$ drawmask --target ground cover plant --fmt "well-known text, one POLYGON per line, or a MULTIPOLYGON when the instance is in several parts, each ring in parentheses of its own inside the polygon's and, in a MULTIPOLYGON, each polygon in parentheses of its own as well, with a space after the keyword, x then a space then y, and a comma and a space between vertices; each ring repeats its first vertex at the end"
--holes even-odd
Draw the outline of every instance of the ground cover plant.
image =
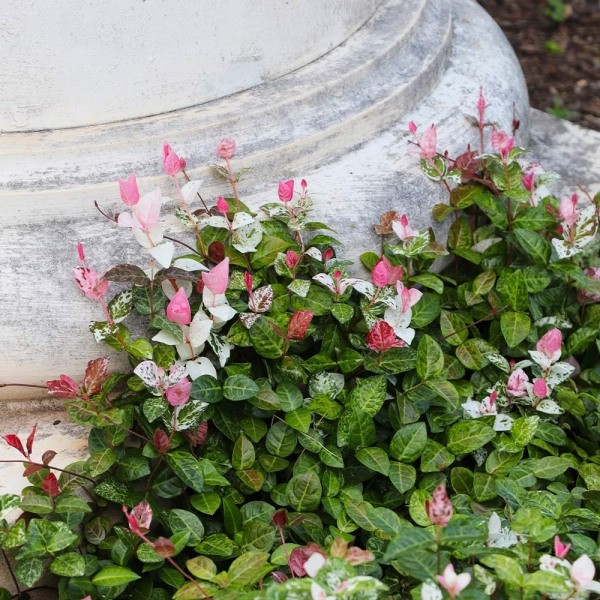
POLYGON ((486 121, 483 94, 476 105, 479 148, 454 157, 438 152, 436 127, 410 127, 414 150, 426 176, 447 187, 450 202, 434 206, 435 219, 451 221, 446 245, 434 239, 432 232, 414 230, 407 214, 387 213, 380 219, 381 250, 360 257, 368 276, 357 277, 328 226, 315 220, 307 182, 281 181, 275 199, 254 212, 242 202, 240 174, 234 171, 235 142, 223 139, 216 152, 223 162, 214 168, 231 185, 231 195, 205 205, 199 182, 187 180, 185 161, 166 143, 162 160, 180 195, 167 203, 159 189, 139 193, 135 175, 119 182, 124 209, 106 225, 128 229, 141 250, 140 265, 120 264, 100 274, 87 264, 82 244, 74 274, 78 288, 99 307, 99 320, 89 326, 97 341, 128 354, 131 372, 112 372, 107 357, 92 359, 79 382, 64 374, 47 384, 50 394, 63 400, 73 422, 89 427, 89 458, 60 469, 53 467, 54 452, 35 455, 35 426, 26 441, 10 433, 3 438, 22 457, 27 483, 21 496, 0 496, 2 513, 20 508, 18 519, 0 521, 0 545, 20 591, 35 588, 48 570, 57 577, 58 597, 66 600, 128 598, 224 599, 515 598, 585 598, 600 591, 595 578, 600 522, 600 340, 599 200, 581 191, 559 200, 548 191, 552 178, 515 146, 514 137, 486 121), (164 204, 177 217, 189 236, 168 231, 159 217, 164 204), (141 322, 149 335, 134 337, 129 320, 141 322))

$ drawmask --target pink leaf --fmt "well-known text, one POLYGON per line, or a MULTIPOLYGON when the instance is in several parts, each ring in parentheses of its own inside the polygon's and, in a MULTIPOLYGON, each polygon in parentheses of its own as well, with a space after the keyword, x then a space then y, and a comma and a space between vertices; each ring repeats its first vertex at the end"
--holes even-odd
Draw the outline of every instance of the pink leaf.
POLYGON ((192 387, 191 381, 186 378, 178 383, 166 389, 166 398, 171 406, 180 406, 184 404, 188 401, 192 387))
POLYGON ((48 494, 52 498, 53 498, 60 494, 60 489, 57 478, 53 473, 49 473, 42 483, 41 486, 42 490, 48 494))
POLYGON ((33 427, 30 434, 26 440, 26 444, 27 454, 30 455, 32 451, 33 447, 34 440, 37 427, 37 422, 33 427))
POLYGON ((227 288, 229 280, 229 258, 225 258, 225 259, 208 272, 202 272, 202 279, 205 286, 215 295, 224 294, 227 288))
POLYGON ((27 458, 27 455, 20 439, 17 435, 13 434, 9 434, 2 437, 8 445, 14 448, 18 451, 25 457, 27 458))
POLYGON ((140 197, 136 178, 135 174, 131 174, 127 180, 119 178, 118 180, 120 191, 120 195, 123 202, 128 206, 132 206, 138 203, 140 197))
POLYGON ((294 180, 289 180, 287 181, 280 181, 278 187, 278 197, 282 202, 287 203, 291 201, 293 197, 294 185, 294 180))
POLYGON ((304 338, 312 320, 314 315, 310 310, 299 310, 294 313, 289 321, 287 339, 300 340, 304 338))
POLYGON ((372 280, 374 285, 379 288, 385 287, 389 282, 389 275, 390 277, 389 269, 386 263, 382 258, 377 263, 373 269, 371 273, 372 280))
POLYGON ((84 378, 83 385, 88 395, 93 395, 98 394, 101 390, 102 385, 108 376, 107 371, 109 357, 102 357, 100 358, 89 361, 86 370, 84 378))
POLYGON ((230 138, 227 137, 222 139, 222 140, 217 148, 217 155, 223 159, 231 159, 234 155, 236 151, 236 142, 230 138))
POLYGON ((385 321, 379 320, 373 326, 367 334, 367 346, 372 350, 379 352, 384 352, 395 347, 402 347, 406 344, 401 340, 397 338, 393 328, 387 323, 385 321))
POLYGON ((66 399, 71 399, 77 397, 79 389, 79 387, 72 378, 64 374, 57 380, 51 380, 46 382, 47 387, 50 394, 56 397, 66 399))
POLYGON ((166 310, 166 317, 172 322, 181 325, 187 325, 192 321, 190 305, 185 290, 182 286, 173 297, 169 303, 166 310))

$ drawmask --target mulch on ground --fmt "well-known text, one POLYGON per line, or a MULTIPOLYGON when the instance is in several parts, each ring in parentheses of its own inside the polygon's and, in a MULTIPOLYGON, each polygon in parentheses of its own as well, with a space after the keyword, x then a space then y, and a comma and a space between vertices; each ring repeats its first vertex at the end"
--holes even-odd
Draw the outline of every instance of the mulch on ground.
POLYGON ((519 59, 528 84, 531 106, 551 113, 586 127, 600 131, 600 0, 573 0, 566 2, 558 0, 479 0, 479 2, 498 23, 512 45, 519 59), (554 20, 548 12, 555 14, 554 20))

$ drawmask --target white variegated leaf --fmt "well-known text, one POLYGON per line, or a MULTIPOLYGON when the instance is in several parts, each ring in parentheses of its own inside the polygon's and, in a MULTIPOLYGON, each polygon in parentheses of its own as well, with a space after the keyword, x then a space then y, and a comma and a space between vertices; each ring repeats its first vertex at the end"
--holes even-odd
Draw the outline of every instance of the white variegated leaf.
POLYGON ((189 272, 200 271, 205 271, 209 269, 199 261, 192 258, 182 257, 176 258, 173 262, 173 266, 178 268, 189 272))
POLYGON ((227 304, 222 304, 218 306, 207 307, 209 312, 212 314, 215 319, 215 323, 224 323, 228 321, 234 317, 237 311, 227 304))
POLYGON ((152 340, 166 345, 170 345, 177 346, 181 342, 166 330, 160 330, 152 339, 152 340))
POLYGON ((547 325, 551 325, 560 328, 560 329, 571 328, 573 327, 572 323, 564 316, 548 316, 535 321, 534 325, 537 327, 542 327, 547 325))
POLYGON ((242 227, 250 224, 254 222, 254 218, 248 213, 244 212, 237 212, 234 217, 232 223, 232 227, 234 231, 242 227))
POLYGON ((495 431, 511 431, 514 420, 510 415, 504 414, 497 414, 495 418, 494 426, 493 427, 495 431))
POLYGON ((582 251, 582 247, 579 247, 576 243, 572 245, 563 240, 555 238, 551 241, 555 249, 559 259, 569 258, 578 254, 582 251))
POLYGON ((364 295, 370 300, 374 297, 376 290, 375 286, 371 283, 363 280, 355 279, 352 284, 355 290, 364 295))
POLYGON ((468 400, 461 404, 462 407, 465 414, 466 415, 471 418, 477 418, 481 416, 481 407, 480 403, 472 399, 468 399, 468 400))
POLYGON ((498 354, 486 354, 486 358, 495 366, 502 370, 504 372, 508 374, 510 371, 510 366, 507 360, 502 356, 498 354))
POLYGON ((216 215, 218 216, 211 216, 204 220, 204 223, 213 227, 220 228, 229 229, 229 222, 225 217, 216 215))
POLYGON ((191 180, 184 185, 181 189, 182 195, 186 203, 189 204, 193 203, 194 201, 198 199, 198 194, 201 188, 202 184, 202 180, 191 180))
POLYGON ((206 357, 199 357, 194 360, 186 362, 186 369, 189 376, 192 381, 203 375, 209 375, 217 379, 217 373, 215 368, 211 361, 206 357))
POLYGON ((549 386, 554 387, 559 384, 563 382, 567 379, 573 374, 575 370, 574 366, 568 363, 564 362, 558 362, 551 366, 549 374, 545 377, 546 381, 549 386))
POLYGON ((414 338, 416 333, 414 329, 409 327, 403 328, 394 328, 394 331, 397 337, 404 341, 407 345, 411 344, 414 338))
POLYGON ((189 281, 180 280, 176 279, 175 282, 177 289, 173 286, 170 280, 165 280, 161 282, 161 288, 166 297, 167 297, 170 301, 180 288, 184 289, 187 297, 189 297, 193 290, 193 283, 189 281))
POLYGON ((191 343, 194 347, 198 347, 202 345, 207 341, 213 326, 213 321, 201 310, 199 310, 190 323, 188 337, 191 343))
POLYGON ((309 291, 312 283, 308 280, 299 279, 295 279, 288 285, 288 289, 298 296, 302 297, 306 297, 309 291))
POLYGON ((190 399, 183 405, 176 407, 177 420, 176 423, 176 431, 183 431, 196 428, 203 419, 204 414, 209 404, 203 401, 190 399))
POLYGON ((178 364, 172 366, 168 374, 164 378, 164 384, 167 388, 175 385, 185 379, 187 375, 187 371, 183 365, 178 364))
POLYGON ((163 234, 162 227, 158 225, 148 233, 143 232, 142 230, 137 228, 133 228, 133 234, 138 243, 145 248, 149 249, 159 244, 163 241, 163 234))
POLYGON ((142 362, 137 365, 133 372, 141 379, 152 394, 158 396, 162 395, 160 390, 162 387, 162 375, 157 365, 152 361, 147 360, 142 362))
POLYGON ((536 351, 529 351, 529 353, 534 362, 544 370, 544 371, 548 369, 552 363, 550 358, 542 352, 536 351))
POLYGON ((443 600, 443 595, 441 589, 431 580, 427 580, 422 584, 421 588, 421 592, 420 596, 421 600, 443 600))
POLYGON ((543 413, 547 414, 556 415, 561 414, 565 411, 558 405, 558 403, 553 400, 549 399, 544 399, 537 405, 536 410, 543 413))
POLYGON ((213 351, 218 357, 220 366, 224 367, 226 363, 229 358, 233 346, 227 342, 226 342, 220 337, 212 333, 208 341, 213 351))
POLYGON ((118 332, 118 328, 116 325, 105 322, 93 322, 90 326, 90 331, 93 333, 95 341, 99 343, 108 337, 118 332))
POLYGON ((343 374, 324 372, 320 372, 313 375, 309 381, 309 392, 311 396, 322 394, 326 395, 332 398, 336 397, 340 394, 344 387, 345 378, 343 374))
POLYGON ((174 254, 174 245, 172 241, 165 241, 155 246, 148 249, 148 253, 164 268, 168 268, 171 264, 172 259, 174 254))
POLYGON ((316 247, 312 247, 305 251, 307 255, 318 261, 322 261, 322 255, 321 251, 317 248, 316 247))
POLYGON ((274 295, 273 289, 271 285, 268 285, 255 289, 250 296, 248 305, 251 310, 256 313, 263 313, 269 310, 272 306, 274 295))
POLYGON ((325 273, 320 273, 312 277, 314 280, 320 283, 326 287, 335 294, 336 289, 334 282, 332 277, 325 273))
MULTIPOLYGON (((263 233, 263 228, 261 224, 257 222, 238 228, 235 232, 232 244, 238 251, 243 253, 254 252, 262 239, 263 233)), ((239 214, 246 214, 244 213, 236 213, 239 214)))
POLYGON ((260 314, 252 313, 239 313, 239 318, 242 323, 246 329, 250 329, 256 322, 260 318, 260 314))

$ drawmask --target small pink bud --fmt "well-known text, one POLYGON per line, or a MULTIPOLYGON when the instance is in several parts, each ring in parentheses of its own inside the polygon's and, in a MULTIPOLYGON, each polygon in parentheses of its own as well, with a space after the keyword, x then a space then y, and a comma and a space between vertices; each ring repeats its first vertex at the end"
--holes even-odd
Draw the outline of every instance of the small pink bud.
POLYGON ((545 399, 548 395, 548 387, 545 378, 539 378, 534 380, 533 385, 533 392, 537 399, 545 399))
POLYGON ((286 252, 286 264, 289 269, 294 269, 296 266, 300 261, 300 256, 295 252, 296 251, 290 250, 286 252))
POLYGON ((123 202, 128 206, 133 206, 139 201, 140 195, 135 174, 131 174, 127 180, 119 178, 118 180, 120 191, 120 195, 123 202))
POLYGON ((409 121, 408 126, 408 128, 411 134, 416 134, 417 130, 417 125, 413 122, 415 121, 409 121))
POLYGON ((216 207, 217 205, 217 209, 221 214, 226 215, 229 211, 229 207, 227 202, 224 198, 223 196, 219 196, 217 202, 216 207))
POLYGON ((307 188, 307 183, 306 179, 302 179, 300 185, 303 190, 307 188))
POLYGON ((556 557, 562 559, 566 557, 571 547, 571 544, 566 544, 562 543, 558 535, 554 537, 554 553, 556 557))
POLYGON ((165 394, 167 400, 171 406, 180 406, 184 404, 188 401, 192 387, 192 382, 187 378, 174 385, 167 388, 165 394))
POLYGON ((253 285, 253 280, 252 276, 249 272, 245 271, 244 276, 245 284, 247 292, 250 294, 252 293, 253 285))
POLYGON ((381 288, 385 287, 389 282, 389 270, 385 262, 381 258, 377 263, 373 269, 371 274, 373 283, 376 287, 381 288))
POLYGON ((188 325, 191 321, 191 308, 184 288, 182 286, 173 297, 169 303, 166 310, 166 317, 172 322, 181 325, 188 325))
POLYGON ((294 180, 289 180, 287 181, 280 181, 278 187, 278 197, 282 202, 287 203, 291 201, 293 197, 294 187, 294 180))
POLYGON ((573 226, 577 220, 578 214, 576 207, 578 200, 578 196, 574 193, 571 198, 565 196, 561 199, 560 204, 559 211, 560 217, 565 224, 569 226, 573 226))
POLYGON ((486 105, 485 99, 483 94, 482 87, 480 87, 479 97, 478 100, 477 105, 479 116, 479 121, 480 125, 483 125, 486 105))
POLYGON ((231 159, 234 155, 236 151, 236 142, 230 138, 227 137, 222 139, 222 140, 217 148, 217 154, 220 158, 225 159, 231 159))
POLYGON ((323 261, 326 262, 334 257, 334 252, 333 248, 327 248, 322 254, 323 261))
POLYGON ((446 485, 443 483, 438 485, 433 492, 431 501, 426 501, 425 506, 427 514, 431 524, 445 527, 448 523, 453 515, 454 509, 446 490, 446 485))
POLYGON ((333 279, 340 280, 342 277, 342 272, 339 270, 335 270, 332 274, 333 279))
POLYGON ((406 214, 402 214, 401 216, 396 216, 392 221, 392 228, 394 232, 398 237, 403 242, 417 236, 418 232, 413 229, 410 225, 406 214))
POLYGON ((535 172, 531 171, 522 177, 522 181, 523 185, 527 191, 533 191, 534 187, 535 172))
POLYGON ((184 159, 180 158, 170 146, 166 141, 163 145, 163 163, 165 170, 166 174, 170 176, 174 176, 182 169, 186 167, 186 163, 184 159))
POLYGON ((81 262, 83 263, 85 260, 84 248, 82 243, 80 242, 78 242, 77 247, 78 256, 81 262))
POLYGON ((561 353, 562 335, 559 329, 555 328, 546 333, 536 344, 536 350, 544 354, 550 361, 552 363, 556 362, 560 357, 561 353))

